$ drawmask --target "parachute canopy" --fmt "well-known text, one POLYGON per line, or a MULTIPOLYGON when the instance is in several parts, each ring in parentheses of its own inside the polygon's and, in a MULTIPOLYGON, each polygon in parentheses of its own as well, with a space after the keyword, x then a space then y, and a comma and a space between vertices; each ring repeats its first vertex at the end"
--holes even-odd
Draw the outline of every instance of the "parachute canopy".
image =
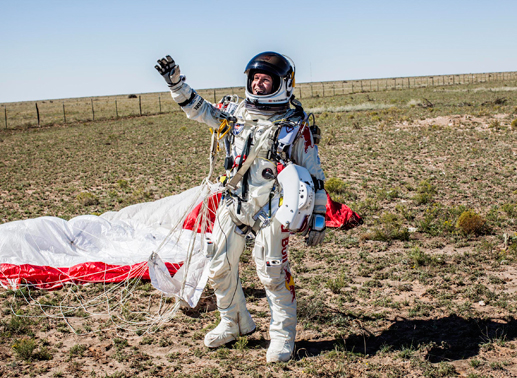
MULTIPOLYGON (((207 280, 207 259, 202 251, 201 244, 204 232, 210 233, 220 198, 220 187, 197 186, 180 194, 152 202, 133 205, 116 212, 108 212, 99 216, 89 215, 78 216, 68 221, 54 217, 44 217, 7 223, 0 225, 0 283, 3 287, 15 289, 24 284, 46 289, 58 288, 69 282, 77 283, 98 282, 119 282, 133 278, 151 279, 153 285, 168 296, 177 296, 193 307, 197 304, 207 280)), ((344 205, 333 202, 328 196, 327 211, 327 227, 350 228, 362 222, 360 217, 344 205)))

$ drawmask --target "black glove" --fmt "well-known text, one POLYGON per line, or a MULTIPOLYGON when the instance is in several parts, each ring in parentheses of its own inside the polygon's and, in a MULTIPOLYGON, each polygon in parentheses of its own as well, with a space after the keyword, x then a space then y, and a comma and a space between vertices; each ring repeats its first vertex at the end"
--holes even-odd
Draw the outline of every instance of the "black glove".
POLYGON ((309 246, 315 246, 322 243, 324 239, 326 227, 325 216, 324 214, 318 214, 314 213, 312 217, 310 223, 309 230, 307 235, 308 235, 305 239, 306 244, 309 246))
POLYGON ((170 88, 176 86, 183 79, 180 75, 180 69, 179 65, 176 65, 174 61, 169 54, 166 57, 158 60, 158 65, 155 65, 156 70, 160 73, 170 88))

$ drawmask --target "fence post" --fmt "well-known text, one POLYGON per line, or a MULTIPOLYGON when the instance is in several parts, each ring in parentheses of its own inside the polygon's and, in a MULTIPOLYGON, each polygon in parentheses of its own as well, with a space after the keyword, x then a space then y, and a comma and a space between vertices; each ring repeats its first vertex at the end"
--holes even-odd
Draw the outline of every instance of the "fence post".
POLYGON ((310 85, 311 87, 311 98, 315 97, 313 95, 313 88, 312 81, 310 85))
POLYGON ((215 87, 213 91, 214 100, 214 104, 218 103, 217 102, 216 96, 216 92, 215 87))
POLYGON ((361 92, 363 92, 363 82, 361 79, 360 84, 361 88, 361 92))
POLYGON ((354 84, 352 81, 352 88, 351 92, 353 95, 354 91, 354 84))
POLYGON ((379 88, 379 81, 377 78, 377 91, 379 92, 380 91, 379 88))
POLYGON ((300 85, 299 89, 300 95, 300 99, 302 99, 302 90, 300 85))
POLYGON ((324 87, 324 83, 322 83, 322 97, 325 97, 324 87))
POLYGON ((141 101, 141 97, 139 94, 139 111, 141 117, 142 115, 142 110, 141 101))
POLYGON ((7 109, 5 105, 4 105, 5 121, 5 126, 6 130, 8 128, 7 115, 7 109))
POLYGON ((64 122, 66 125, 66 117, 65 108, 65 104, 63 101, 63 112, 64 122))
POLYGON ((37 102, 35 104, 36 108, 37 118, 37 124, 39 128, 40 126, 40 115, 38 107, 37 102))
POLYGON ((333 96, 335 96, 335 84, 332 85, 333 92, 333 96))
POLYGON ((159 94, 159 113, 163 112, 162 111, 161 104, 161 97, 159 94))
POLYGON ((95 120, 94 115, 94 109, 93 100, 91 97, 91 103, 92 117, 92 121, 93 121, 95 120))
POLYGON ((116 113, 116 117, 118 120, 118 109, 117 100, 115 100, 116 113))
POLYGON ((408 88, 410 88, 410 79, 408 76, 408 88))

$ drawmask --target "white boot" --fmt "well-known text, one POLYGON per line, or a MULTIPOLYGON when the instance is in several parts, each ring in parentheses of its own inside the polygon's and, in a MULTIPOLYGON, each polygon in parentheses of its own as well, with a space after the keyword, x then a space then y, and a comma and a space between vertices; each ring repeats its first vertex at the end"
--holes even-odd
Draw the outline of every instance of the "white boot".
POLYGON ((231 319, 226 318, 221 315, 221 321, 217 327, 205 335, 204 342, 206 347, 212 348, 216 348, 221 346, 232 341, 236 340, 239 335, 239 330, 238 323, 231 319))
POLYGON ((294 340, 290 340, 272 339, 266 355, 267 363, 282 362, 286 362, 290 360, 293 356, 295 343, 294 340))
POLYGON ((235 340, 240 336, 249 334, 255 331, 256 327, 254 322, 247 310, 245 312, 237 313, 237 317, 231 317, 226 314, 226 311, 221 311, 221 320, 218 326, 210 332, 206 334, 204 341, 205 346, 212 348, 216 348, 235 340))
POLYGON ((220 310, 221 320, 218 326, 206 335, 204 341, 205 345, 210 348, 216 348, 235 340, 240 336, 246 335, 255 332, 256 326, 250 314, 247 309, 241 288, 236 296, 237 303, 231 306, 231 308, 224 310, 220 310))

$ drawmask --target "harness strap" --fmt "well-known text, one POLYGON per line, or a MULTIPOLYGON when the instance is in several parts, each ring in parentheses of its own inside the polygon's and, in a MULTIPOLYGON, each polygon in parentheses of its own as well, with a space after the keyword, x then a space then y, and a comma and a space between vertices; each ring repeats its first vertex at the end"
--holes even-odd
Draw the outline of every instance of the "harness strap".
POLYGON ((243 150, 243 154, 241 154, 241 159, 236 173, 230 180, 227 185, 231 190, 235 190, 238 184, 243 178, 257 156, 259 151, 258 147, 257 149, 251 150, 251 144, 252 140, 251 135, 248 138, 245 146, 243 150), (243 163, 243 158, 245 151, 249 154, 243 163))
POLYGON ((322 180, 317 179, 313 176, 310 177, 312 178, 315 188, 316 192, 318 190, 324 189, 324 181, 322 180))

